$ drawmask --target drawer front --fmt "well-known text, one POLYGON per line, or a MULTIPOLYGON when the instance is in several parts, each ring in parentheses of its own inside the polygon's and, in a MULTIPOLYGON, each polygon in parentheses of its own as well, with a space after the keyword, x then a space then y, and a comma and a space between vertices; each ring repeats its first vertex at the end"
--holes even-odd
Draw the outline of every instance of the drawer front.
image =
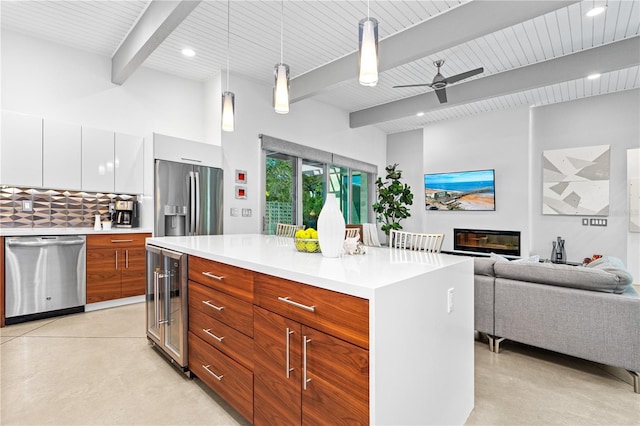
POLYGON ((340 293, 263 274, 256 274, 255 285, 255 304, 269 310, 364 348, 369 349, 369 301, 361 298, 340 293))
POLYGON ((232 296, 191 281, 189 281, 189 289, 188 296, 190 309, 196 309, 213 318, 249 336, 253 337, 253 309, 252 304, 242 301, 232 296))
POLYGON ((204 341, 222 352, 245 367, 253 371, 253 339, 216 320, 196 309, 191 309, 189 313, 189 330, 204 341))
POLYGON ((248 270, 193 256, 189 256, 189 279, 226 293, 253 304, 254 273, 248 270))
POLYGON ((138 233, 132 234, 126 233, 128 234, 88 234, 86 239, 87 245, 87 249, 96 248, 109 248, 132 247, 144 247, 145 243, 147 237, 151 237, 151 234, 147 233, 138 233))
POLYGON ((188 342, 189 346, 189 370, 193 373, 238 411, 241 415, 251 422, 253 421, 253 373, 234 361, 193 334, 189 332, 188 342))

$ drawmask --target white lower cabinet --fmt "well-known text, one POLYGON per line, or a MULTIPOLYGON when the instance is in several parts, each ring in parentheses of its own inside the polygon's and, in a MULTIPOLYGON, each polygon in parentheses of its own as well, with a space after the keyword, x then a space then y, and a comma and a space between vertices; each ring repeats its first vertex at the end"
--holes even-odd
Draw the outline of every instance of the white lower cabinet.
POLYGON ((2 120, 0 146, 0 184, 40 188, 43 184, 42 161, 43 144, 42 118, 38 117, 20 114, 8 111, 2 111, 2 120))
POLYGON ((81 125, 66 123, 45 119, 43 129, 43 163, 42 167, 43 179, 43 187, 48 188, 64 190, 82 190, 82 168, 81 125))
POLYGON ((82 190, 92 192, 114 192, 114 178, 115 174, 114 155, 114 132, 105 130, 82 127, 82 190))

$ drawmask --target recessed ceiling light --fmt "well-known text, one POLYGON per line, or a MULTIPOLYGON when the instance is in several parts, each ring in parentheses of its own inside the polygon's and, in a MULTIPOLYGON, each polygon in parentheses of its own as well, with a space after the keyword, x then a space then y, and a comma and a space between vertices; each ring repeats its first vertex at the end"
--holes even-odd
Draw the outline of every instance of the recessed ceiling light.
POLYGON ((420 117, 424 116, 424 112, 419 112, 416 114, 419 118, 420 117))
POLYGON ((591 17, 593 17, 600 14, 604 12, 606 8, 605 6, 599 6, 591 9, 586 13, 586 16, 591 17))
POLYGON ((587 79, 592 80, 598 79, 601 75, 600 73, 593 73, 595 74, 591 74, 587 76, 587 79))
POLYGON ((184 56, 191 57, 195 56, 195 51, 189 48, 183 48, 181 52, 184 56))

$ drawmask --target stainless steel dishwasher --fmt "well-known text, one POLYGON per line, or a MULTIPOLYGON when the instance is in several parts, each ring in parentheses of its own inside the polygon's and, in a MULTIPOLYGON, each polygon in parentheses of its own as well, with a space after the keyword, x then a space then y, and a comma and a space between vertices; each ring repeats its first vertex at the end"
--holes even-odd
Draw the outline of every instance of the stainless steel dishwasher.
POLYGON ((5 323, 12 324, 42 318, 77 312, 83 312, 86 299, 86 236, 73 235, 71 236, 54 236, 10 237, 5 239, 5 323))

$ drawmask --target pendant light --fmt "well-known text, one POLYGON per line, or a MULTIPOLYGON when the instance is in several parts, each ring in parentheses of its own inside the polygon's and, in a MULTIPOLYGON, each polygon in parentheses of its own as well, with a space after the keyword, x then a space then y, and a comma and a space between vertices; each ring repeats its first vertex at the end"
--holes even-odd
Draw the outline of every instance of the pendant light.
POLYGON ((228 132, 234 132, 235 112, 235 97, 234 93, 229 91, 229 67, 230 45, 230 0, 227 0, 227 69, 226 90, 222 96, 222 130, 228 132))
POLYGON ((359 84, 366 86, 375 86, 378 81, 378 20, 369 16, 369 0, 367 0, 367 17, 359 21, 359 84))
POLYGON ((275 112, 281 114, 287 114, 289 111, 289 66, 283 62, 283 39, 284 17, 284 0, 281 0, 281 54, 280 63, 275 65, 275 86, 273 96, 273 101, 275 112))

